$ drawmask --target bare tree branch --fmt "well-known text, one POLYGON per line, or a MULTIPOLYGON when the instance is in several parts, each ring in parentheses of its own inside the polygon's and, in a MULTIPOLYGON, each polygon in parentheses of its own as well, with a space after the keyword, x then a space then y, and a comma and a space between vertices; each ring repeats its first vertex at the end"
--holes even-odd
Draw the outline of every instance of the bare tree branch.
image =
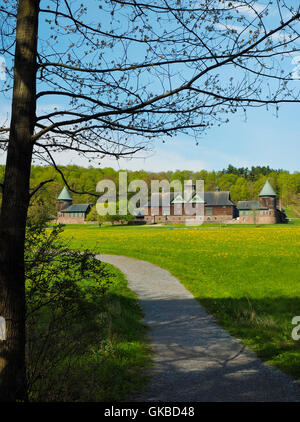
POLYGON ((48 179, 50 180, 46 180, 42 182, 36 187, 33 190, 30 194, 30 198, 32 198, 44 185, 53 181, 55 180, 53 179, 48 179))

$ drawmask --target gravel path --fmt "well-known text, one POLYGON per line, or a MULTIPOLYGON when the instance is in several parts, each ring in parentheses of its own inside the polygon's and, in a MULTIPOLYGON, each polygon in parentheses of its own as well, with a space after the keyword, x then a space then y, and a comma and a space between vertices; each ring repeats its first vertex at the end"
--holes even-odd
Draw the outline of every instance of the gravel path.
POLYGON ((216 324, 213 318, 206 313, 190 292, 186 290, 180 282, 167 271, 148 262, 134 259, 123 256, 109 255, 97 255, 101 260, 109 263, 120 269, 128 279, 130 288, 138 294, 140 302, 145 314, 144 321, 151 328, 149 335, 154 351, 154 367, 152 371, 152 379, 148 387, 138 397, 134 397, 133 401, 160 401, 179 402, 228 401, 233 402, 300 401, 299 385, 281 372, 262 363, 252 352, 246 351, 241 343, 232 337, 216 324))

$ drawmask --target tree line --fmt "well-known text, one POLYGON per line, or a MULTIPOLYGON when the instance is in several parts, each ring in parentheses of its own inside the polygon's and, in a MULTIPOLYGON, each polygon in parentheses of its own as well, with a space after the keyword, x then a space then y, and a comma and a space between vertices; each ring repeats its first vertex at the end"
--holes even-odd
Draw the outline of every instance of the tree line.
MULTIPOLYGON (((189 170, 164 171, 156 173, 142 170, 136 171, 127 171, 128 183, 137 179, 144 180, 147 184, 150 192, 151 180, 179 180, 183 182, 191 178, 195 180, 204 180, 205 191, 215 191, 218 186, 223 191, 230 191, 231 197, 234 202, 241 200, 252 200, 257 198, 262 187, 268 178, 277 194, 282 200, 284 206, 300 204, 300 172, 291 172, 280 169, 273 169, 268 166, 245 168, 239 168, 229 165, 226 170, 214 171, 201 170, 193 172, 189 170)), ((97 168, 91 167, 87 168, 74 165, 60 167, 71 189, 78 192, 88 192, 92 194, 80 194, 72 193, 73 203, 96 203, 96 198, 92 193, 96 194, 96 185, 100 180, 107 179, 114 181, 118 189, 120 171, 112 168, 97 168)), ((29 216, 39 214, 39 218, 52 216, 56 216, 56 200, 64 184, 60 174, 51 166, 32 166, 30 182, 32 190, 45 180, 54 180, 39 190, 38 194, 33 196, 29 209, 29 216)), ((0 182, 4 174, 4 166, 0 166, 0 182)))

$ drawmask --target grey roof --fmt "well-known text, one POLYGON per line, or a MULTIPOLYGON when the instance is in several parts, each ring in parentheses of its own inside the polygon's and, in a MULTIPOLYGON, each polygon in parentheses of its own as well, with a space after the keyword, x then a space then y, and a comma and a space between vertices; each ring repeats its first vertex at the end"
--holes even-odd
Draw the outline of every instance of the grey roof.
POLYGON ((261 197, 266 196, 268 197, 277 196, 274 190, 268 180, 267 180, 259 195, 261 197))
POLYGON ((58 197, 57 200, 66 201, 72 201, 72 197, 66 187, 64 187, 58 197))
MULTIPOLYGON (((228 191, 221 192, 218 191, 214 192, 205 192, 204 195, 204 201, 205 205, 210 206, 234 206, 234 203, 231 201, 230 196, 230 192, 228 191)), ((162 206, 162 202, 164 197, 168 198, 167 193, 161 193, 157 194, 153 194, 153 198, 158 197, 159 206, 162 206)), ((172 191, 170 194, 170 203, 179 195, 177 194, 176 194, 174 199, 174 194, 172 191)), ((151 205, 151 200, 144 205, 150 207, 151 205)), ((193 199, 195 195, 195 191, 192 197, 193 199)), ((193 203, 193 200, 190 202, 193 203)), ((184 200, 183 203, 185 202, 184 200)))
POLYGON ((61 211, 62 213, 66 213, 81 212, 87 212, 88 210, 92 205, 93 204, 74 204, 61 211))
POLYGON ((260 210, 268 210, 268 208, 266 207, 261 206, 260 202, 258 201, 239 201, 237 205, 237 208, 240 210, 251 210, 255 209, 260 210))
POLYGON ((215 192, 205 192, 204 195, 205 205, 210 206, 234 206, 234 204, 231 200, 229 191, 217 191, 215 192))

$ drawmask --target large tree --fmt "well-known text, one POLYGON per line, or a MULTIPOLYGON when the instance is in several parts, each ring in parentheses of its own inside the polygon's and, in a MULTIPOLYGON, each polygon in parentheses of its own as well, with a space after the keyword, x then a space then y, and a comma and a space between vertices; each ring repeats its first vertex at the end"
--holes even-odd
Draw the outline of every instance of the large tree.
POLYGON ((299 49, 299 2, 284 0, 271 1, 175 0, 90 0, 83 4, 76 0, 4 0, 0 8, 0 52, 7 62, 7 78, 2 87, 3 95, 11 99, 10 124, 2 123, 0 144, 7 152, 0 225, 0 313, 7 321, 7 340, 0 343, 0 396, 2 400, 26 400, 25 340, 24 243, 26 218, 30 195, 37 191, 38 186, 31 190, 29 182, 32 159, 36 157, 52 163, 57 169, 54 152, 68 150, 99 158, 109 155, 119 158, 143 150, 151 139, 157 136, 168 136, 179 132, 197 137, 213 125, 226 122, 230 113, 253 107, 269 106, 277 108, 281 102, 299 102, 297 83, 297 53, 299 49))

